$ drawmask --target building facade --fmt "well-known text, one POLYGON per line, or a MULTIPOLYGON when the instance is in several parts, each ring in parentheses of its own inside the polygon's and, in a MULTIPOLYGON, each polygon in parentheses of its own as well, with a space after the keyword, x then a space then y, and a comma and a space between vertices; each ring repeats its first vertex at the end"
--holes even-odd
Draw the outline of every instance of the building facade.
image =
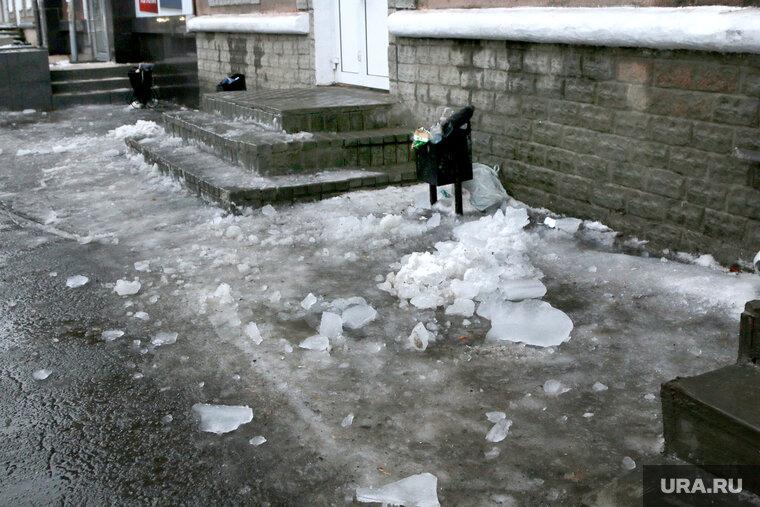
POLYGON ((640 8, 623 7, 615 0, 601 2, 604 7, 584 8, 582 2, 551 2, 567 9, 537 7, 533 0, 371 0, 198 0, 198 16, 187 24, 197 35, 200 88, 209 92, 222 77, 237 72, 245 74, 250 88, 263 89, 343 84, 389 90, 410 125, 429 125, 437 119, 443 106, 476 105, 473 127, 474 160, 502 167, 501 175, 509 192, 520 200, 561 213, 601 221, 615 229, 649 242, 655 248, 714 254, 722 262, 750 261, 760 245, 760 165, 752 159, 760 149, 760 10, 737 5, 673 8, 658 0, 635 2, 640 8))

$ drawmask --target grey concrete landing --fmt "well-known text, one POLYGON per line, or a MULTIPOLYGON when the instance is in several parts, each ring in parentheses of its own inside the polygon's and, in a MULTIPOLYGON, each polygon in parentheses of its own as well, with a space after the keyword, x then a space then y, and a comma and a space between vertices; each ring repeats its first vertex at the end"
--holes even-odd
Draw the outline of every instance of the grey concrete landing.
POLYGON ((343 132, 382 128, 389 125, 391 108, 395 103, 388 93, 369 90, 338 87, 316 87, 305 89, 266 90, 227 92, 222 92, 204 95, 201 102, 201 109, 207 112, 217 112, 229 118, 247 118, 273 130, 284 130, 291 133, 303 131, 316 132, 322 131, 343 132))
POLYGON ((682 459, 700 465, 728 464, 760 465, 760 369, 750 364, 736 364, 693 377, 675 379, 663 385, 661 391, 666 449, 673 452, 682 459))
POLYGON ((180 181, 189 189, 200 196, 232 211, 244 206, 257 207, 270 203, 287 203, 319 200, 350 191, 383 187, 390 185, 411 184, 416 182, 416 172, 412 163, 384 167, 377 170, 353 169, 334 170, 307 174, 296 174, 271 177, 258 176, 237 166, 229 164, 217 157, 190 145, 179 145, 170 138, 163 137, 139 141, 129 138, 125 141, 129 148, 142 155, 148 163, 156 165, 160 171, 180 181))
POLYGON ((200 148, 242 168, 264 175, 276 175, 298 173, 342 167, 378 167, 412 162, 412 153, 410 149, 410 133, 408 129, 398 127, 346 132, 322 132, 290 134, 265 130, 254 123, 241 120, 232 121, 217 114, 211 114, 198 111, 183 111, 163 114, 166 132, 190 142, 197 144, 200 148))

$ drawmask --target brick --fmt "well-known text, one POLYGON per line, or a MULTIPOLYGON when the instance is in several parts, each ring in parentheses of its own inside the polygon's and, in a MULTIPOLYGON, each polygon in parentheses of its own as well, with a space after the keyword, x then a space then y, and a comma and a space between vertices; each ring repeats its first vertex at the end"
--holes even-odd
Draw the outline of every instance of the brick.
POLYGON ((614 74, 614 67, 613 58, 609 55, 607 50, 602 49, 598 50, 589 50, 581 57, 582 75, 585 77, 602 81, 612 79, 614 74))
POLYGON ((472 104, 476 106, 476 108, 486 111, 493 111, 495 103, 495 96, 494 92, 481 90, 476 90, 471 92, 471 100, 472 104))
POLYGON ((760 103, 759 99, 724 96, 719 96, 715 102, 713 121, 726 124, 746 126, 758 126, 758 107, 760 103))
POLYGON ((642 188, 643 182, 647 169, 634 163, 628 162, 622 162, 620 163, 612 163, 610 171, 611 175, 610 180, 617 185, 633 189, 637 189, 642 188))
POLYGON ((660 221, 664 220, 667 211, 673 203, 673 201, 664 197, 642 192, 634 191, 627 191, 626 200, 626 212, 632 215, 650 220, 660 221))
MULTIPOLYGON (((726 211, 732 215, 751 218, 755 220, 760 220, 760 191, 752 188, 744 187, 733 187, 727 195, 727 200, 726 211)), ((760 235, 755 238, 755 242, 760 242, 760 235)))
POLYGON ((615 114, 615 119, 614 134, 623 135, 638 139, 645 139, 650 138, 649 123, 652 116, 642 113, 634 111, 617 111, 615 114))
POLYGON ((525 118, 540 120, 547 120, 549 116, 549 101, 546 99, 530 97, 526 97, 526 100, 522 101, 522 106, 520 111, 522 116, 525 118))
POLYGON ((483 87, 487 90, 492 90, 504 92, 508 90, 508 74, 506 71, 495 69, 489 69, 484 71, 483 76, 483 87))
POLYGON ((589 137, 594 137, 596 141, 594 149, 589 153, 596 154, 611 161, 625 161, 629 158, 628 154, 630 146, 630 141, 623 137, 610 134, 599 134, 589 137))
POLYGON ((667 171, 656 169, 648 169, 646 172, 647 176, 645 189, 650 193, 674 199, 680 199, 684 196, 685 180, 683 176, 667 171))
POLYGON ((703 233, 707 236, 714 238, 728 240, 734 243, 740 243, 743 237, 746 220, 742 218, 733 216, 725 213, 709 209, 706 209, 703 221, 703 233))
POLYGON ((551 53, 542 51, 540 45, 532 45, 525 53, 523 57, 523 71, 538 74, 549 74, 551 71, 551 53))
POLYGON ((625 208, 624 195, 625 190, 623 188, 616 185, 606 183, 601 185, 595 185, 592 190, 592 202, 599 206, 618 212, 622 212, 625 208))
POLYGON ((692 146, 699 149, 719 153, 727 153, 733 150, 734 144, 733 140, 734 136, 734 128, 707 123, 696 122, 693 126, 692 146))
POLYGON ((571 151, 552 147, 547 147, 545 164, 548 169, 563 173, 576 173, 574 165, 579 155, 571 151))
POLYGON ((743 69, 741 78, 742 82, 742 86, 741 90, 743 94, 753 97, 760 98, 760 69, 743 69))
POLYGON ((568 150, 580 153, 592 154, 596 154, 600 146, 595 138, 595 133, 587 130, 570 127, 563 127, 562 147, 568 150))
POLYGON ((562 127, 561 125, 548 122, 536 121, 532 127, 533 141, 540 144, 558 147, 561 145, 562 137, 562 127))
POLYGON ((558 174, 538 167, 529 168, 522 176, 521 182, 535 189, 550 193, 557 193, 559 189, 558 186, 558 174))
POLYGON ((472 57, 474 67, 484 69, 490 69, 496 67, 496 60, 495 53, 492 49, 488 48, 481 48, 481 49, 474 51, 472 57))
POLYGON ((468 69, 461 72, 460 83, 463 88, 473 89, 482 87, 483 77, 483 71, 481 70, 468 69))
POLYGON ((655 73, 654 82, 656 86, 665 87, 687 89, 692 88, 693 81, 694 63, 678 63, 671 61, 658 62, 654 67, 655 73))
POLYGON ((512 93, 531 94, 535 93, 535 77, 529 74, 515 73, 510 73, 508 79, 508 91, 512 93))
POLYGON ((563 175, 560 179, 560 190, 562 196, 570 197, 573 199, 583 201, 588 201, 593 186, 593 182, 587 179, 576 176, 568 175, 563 175))
POLYGON ((496 112, 508 115, 518 115, 522 106, 522 99, 520 96, 511 94, 501 94, 497 93, 495 96, 495 110, 496 112))
POLYGON ((595 101, 596 81, 584 78, 566 78, 564 86, 564 97, 565 99, 577 102, 593 103, 595 101))
POLYGON ((542 75, 535 78, 535 93, 540 96, 555 98, 563 98, 564 80, 560 77, 552 75, 542 75))
POLYGON ((692 126, 692 122, 684 120, 666 118, 664 117, 654 117, 650 123, 650 127, 651 139, 672 145, 677 145, 681 146, 690 144, 691 140, 692 126))
POLYGON ((468 48, 460 45, 456 45, 451 48, 449 57, 451 65, 460 66, 468 66, 472 64, 472 51, 468 48))
POLYGON ((677 90, 653 89, 650 97, 650 101, 647 111, 657 115, 680 117, 706 121, 711 120, 714 95, 696 92, 689 92, 677 90))
POLYGON ((681 201, 677 201, 667 211, 665 218, 667 222, 686 227, 693 230, 701 230, 702 221, 704 214, 704 207, 681 201))
POLYGON ((686 200, 693 204, 713 209, 723 209, 726 201, 726 189, 722 186, 716 186, 707 181, 688 179, 686 182, 686 200))
POLYGON ((576 155, 573 159, 572 169, 574 173, 589 179, 593 181, 597 184, 610 181, 610 163, 606 160, 600 157, 593 155, 576 155))
POLYGON ((579 122, 578 117, 580 108, 580 104, 563 101, 552 101, 550 104, 550 113, 549 117, 551 121, 565 125, 573 126, 578 125, 579 122))
POLYGON ((429 54, 428 61, 430 64, 443 66, 448 69, 451 64, 450 57, 451 56, 450 51, 448 47, 438 46, 433 46, 429 48, 429 54))
POLYGON ((595 106, 588 104, 584 104, 579 107, 579 126, 592 130, 604 132, 612 132, 614 129, 614 111, 604 108, 595 106))
POLYGON ((417 82, 417 70, 416 66, 409 64, 405 64, 399 63, 398 68, 398 77, 399 81, 406 82, 417 82))
POLYGON ((442 66, 439 71, 440 83, 446 85, 459 85, 461 81, 461 71, 457 67, 449 66, 442 66))
POLYGON ((628 85, 614 82, 607 82, 598 84, 597 91, 597 99, 596 104, 600 106, 618 109, 628 109, 628 85))
POLYGON ((472 103, 470 96, 471 91, 457 87, 455 87, 450 89, 449 94, 449 102, 451 106, 458 107, 463 107, 472 103))
POLYGON ((529 143, 518 143, 515 152, 515 160, 521 161, 530 165, 543 167, 545 165, 546 151, 546 147, 539 144, 529 143))
POLYGON ((617 71, 617 80, 623 82, 634 84, 651 84, 653 72, 653 65, 649 62, 642 60, 624 59, 618 62, 617 71))
POLYGON ((419 65, 419 63, 416 67, 417 73, 417 78, 418 82, 433 84, 440 84, 439 75, 439 67, 434 65, 419 65))
POLYGON ((708 165, 708 178, 710 182, 719 184, 740 185, 746 185, 748 178, 748 164, 744 161, 734 158, 730 158, 723 156, 709 154, 706 158, 708 165))

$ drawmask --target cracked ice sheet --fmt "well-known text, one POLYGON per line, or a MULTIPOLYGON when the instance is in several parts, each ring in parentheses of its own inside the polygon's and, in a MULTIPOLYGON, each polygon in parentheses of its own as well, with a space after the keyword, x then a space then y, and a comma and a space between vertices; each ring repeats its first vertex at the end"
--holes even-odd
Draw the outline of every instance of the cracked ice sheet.
MULTIPOLYGON (((644 397, 672 377, 699 373, 734 361, 736 317, 745 300, 760 296, 760 278, 754 275, 731 275, 703 267, 600 251, 564 233, 539 226, 525 228, 533 246, 524 252, 533 267, 544 274, 545 301, 568 315, 575 324, 570 342, 542 349, 521 344, 485 342, 490 323, 475 314, 469 327, 462 324, 463 317, 407 305, 375 287, 390 272, 397 272, 405 255, 433 251, 435 243, 454 240, 453 227, 480 216, 454 217, 442 211, 441 225, 428 229, 425 220, 432 212, 409 208, 426 185, 352 193, 321 202, 277 207, 277 213, 266 217, 257 210, 236 218, 202 202, 154 170, 124 156, 124 144, 106 136, 108 130, 149 116, 136 116, 113 107, 91 107, 55 113, 56 121, 25 124, 22 130, 0 129, 0 161, 7 170, 0 175, 0 201, 41 221, 55 210, 60 230, 116 245, 134 254, 121 277, 133 281, 138 275, 143 286, 113 323, 128 322, 127 312, 148 311, 143 346, 158 332, 180 332, 182 339, 168 347, 130 349, 147 373, 181 384, 189 378, 182 356, 207 379, 205 391, 224 388, 224 404, 253 406, 247 385, 271 393, 273 413, 295 414, 278 419, 328 463, 352 471, 330 502, 353 495, 356 487, 379 485, 426 471, 438 477, 438 495, 443 504, 483 504, 506 494, 522 505, 547 496, 572 505, 586 490, 598 488, 621 472, 621 459, 627 455, 642 464, 658 455, 661 427, 658 403, 644 397), (297 343, 317 333, 323 311, 342 313, 328 303, 359 295, 378 313, 374 320, 331 341, 331 354, 300 350, 297 343), (504 409, 512 423, 508 437, 495 445, 483 439, 492 425, 481 414, 504 409), (424 352, 407 349, 408 336, 419 321, 437 335, 424 352), (558 397, 548 397, 541 386, 553 378, 572 389, 558 397), (254 320, 266 339, 258 346, 244 333, 245 325, 254 320), (32 145, 48 152, 15 157, 15 153, 32 145), (241 380, 223 383, 243 357, 247 367, 235 369, 241 380), (163 316, 147 302, 158 293, 165 311, 163 316), (311 292, 318 300, 307 312, 300 303, 311 292), (339 425, 347 413, 357 414, 353 425, 343 428, 339 425), (134 262, 149 261, 149 271, 136 272, 134 262), (74 144, 72 150, 54 154, 52 146, 74 144), (502 451, 490 461, 483 456, 495 446, 502 451), (595 381, 608 386, 608 391, 593 391, 595 381), (594 412, 593 423, 582 417, 594 412)), ((258 428, 238 427, 246 440, 256 436, 258 428)), ((112 346, 133 347, 131 340, 115 340, 112 346)), ((200 392, 196 403, 212 402, 200 392)))

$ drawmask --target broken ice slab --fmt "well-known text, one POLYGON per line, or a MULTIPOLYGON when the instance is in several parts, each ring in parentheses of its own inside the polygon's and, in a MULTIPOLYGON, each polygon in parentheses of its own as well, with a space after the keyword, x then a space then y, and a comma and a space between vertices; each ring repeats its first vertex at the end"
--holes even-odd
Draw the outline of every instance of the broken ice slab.
POLYGON ((175 343, 178 337, 178 333, 174 332, 160 332, 151 338, 151 343, 155 346, 160 346, 175 343))
POLYGON ((431 337, 429 332, 422 323, 418 323, 414 328, 412 332, 409 337, 409 341, 412 347, 417 350, 422 351, 426 350, 431 337))
POLYGON ((342 420, 341 425, 343 428, 348 427, 352 425, 354 418, 354 413, 350 413, 342 420))
POLYGON ((502 420, 506 419, 506 415, 504 412, 498 411, 491 411, 493 412, 488 412, 486 413, 486 417, 489 422, 496 423, 502 420))
POLYGON ((519 342, 542 347, 556 346, 568 340, 574 324, 565 313, 553 307, 549 303, 532 299, 515 303, 493 300, 482 304, 478 309, 478 314, 490 320, 492 325, 485 338, 491 341, 506 341, 519 342))
POLYGON ((344 325, 350 329, 358 329, 377 318, 377 311, 370 305, 361 304, 359 305, 352 306, 342 311, 342 320, 344 325))
POLYGON ((249 440, 249 444, 257 447, 265 443, 267 440, 266 438, 260 435, 249 440))
POLYGON ((101 337, 104 341, 108 342, 113 341, 119 338, 125 334, 124 331, 117 329, 112 329, 110 330, 106 330, 101 333, 101 337))
POLYGON ((551 228, 555 228, 561 230, 570 234, 575 234, 578 230, 582 222, 582 220, 575 218, 566 218, 556 219, 549 217, 545 217, 544 224, 551 228))
POLYGON ((305 309, 305 310, 309 310, 317 301, 317 298, 311 293, 309 293, 300 303, 301 307, 305 309))
POLYGON ((260 344, 263 340, 260 332, 256 323, 252 322, 249 322, 244 329, 245 334, 256 344, 260 344))
POLYGON ((329 351, 330 345, 329 340, 326 336, 318 335, 314 335, 302 341, 299 345, 299 347, 309 350, 320 351, 329 351))
POLYGON ((421 473, 386 485, 378 488, 357 488, 356 493, 357 502, 370 503, 379 503, 386 505, 413 507, 440 507, 437 495, 437 478, 429 473, 421 473))
POLYGON ((509 430, 512 424, 512 421, 508 419, 502 419, 497 422, 494 425, 491 429, 487 434, 485 438, 487 441, 495 443, 499 442, 505 439, 509 432, 509 430))
POLYGON ((39 369, 41 370, 37 370, 32 373, 32 377, 36 380, 44 380, 48 378, 52 372, 52 370, 46 369, 39 369))
POLYGON ((539 279, 522 279, 520 280, 505 280, 500 284, 499 288, 505 299, 515 301, 540 298, 546 294, 547 290, 544 284, 539 279))
POLYGON ((453 303, 446 308, 445 313, 447 315, 459 315, 465 317, 470 317, 474 314, 475 308, 475 304, 471 299, 461 298, 456 298, 453 303))
POLYGON ((340 315, 330 312, 323 312, 319 328, 319 334, 328 338, 336 338, 342 334, 342 326, 343 322, 340 315))
POLYGON ((69 288, 76 288, 84 285, 90 281, 88 277, 81 275, 76 275, 71 277, 67 278, 66 285, 69 288))
POLYGON ((119 295, 122 296, 133 295, 139 292, 141 287, 141 283, 136 279, 130 282, 130 281, 119 279, 121 280, 117 280, 116 284, 113 290, 119 295))
POLYGON ((543 388, 545 393, 549 396, 558 396, 564 393, 569 391, 571 389, 560 381, 553 379, 549 379, 544 383, 543 388))
POLYGON ((200 417, 200 427, 201 431, 219 434, 227 433, 236 430, 239 426, 249 423, 253 419, 252 409, 247 406, 231 406, 223 405, 195 404, 192 408, 193 412, 200 417))

